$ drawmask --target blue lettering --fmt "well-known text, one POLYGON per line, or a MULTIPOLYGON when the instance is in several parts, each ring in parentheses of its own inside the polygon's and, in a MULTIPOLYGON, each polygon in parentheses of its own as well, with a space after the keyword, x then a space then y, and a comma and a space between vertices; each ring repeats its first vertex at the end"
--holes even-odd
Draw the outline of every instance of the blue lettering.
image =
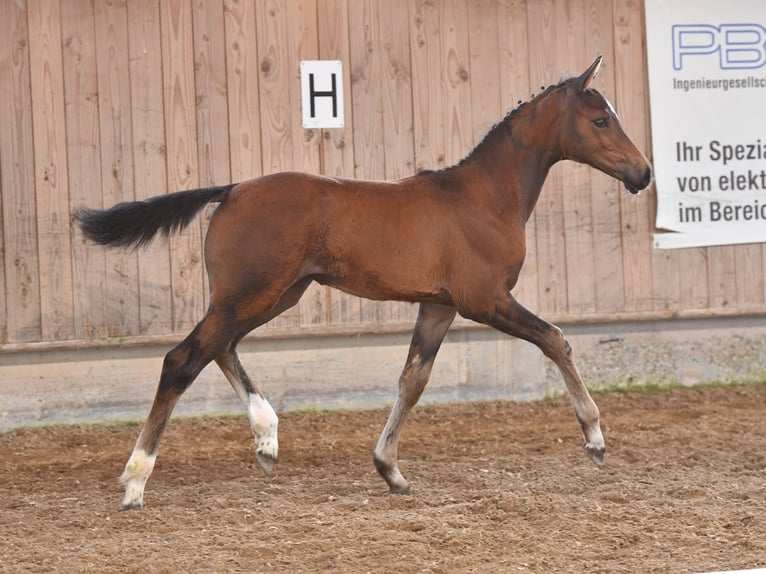
POLYGON ((681 70, 687 57, 709 56, 713 54, 718 54, 721 69, 756 69, 766 65, 766 28, 756 22, 746 24, 724 24, 717 26, 707 24, 685 25, 673 25, 672 32, 673 66, 675 70, 681 70))

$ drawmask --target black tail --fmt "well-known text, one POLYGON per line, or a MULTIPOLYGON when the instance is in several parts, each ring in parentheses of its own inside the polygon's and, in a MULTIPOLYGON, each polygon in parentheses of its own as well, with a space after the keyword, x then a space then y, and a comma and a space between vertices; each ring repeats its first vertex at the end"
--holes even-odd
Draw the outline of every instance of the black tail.
POLYGON ((147 246, 159 231, 166 237, 175 232, 184 229, 206 204, 212 202, 223 202, 231 189, 237 184, 184 191, 155 197, 142 201, 120 203, 106 210, 77 209, 74 216, 84 235, 90 240, 98 244, 115 247, 130 247, 139 248, 147 246))

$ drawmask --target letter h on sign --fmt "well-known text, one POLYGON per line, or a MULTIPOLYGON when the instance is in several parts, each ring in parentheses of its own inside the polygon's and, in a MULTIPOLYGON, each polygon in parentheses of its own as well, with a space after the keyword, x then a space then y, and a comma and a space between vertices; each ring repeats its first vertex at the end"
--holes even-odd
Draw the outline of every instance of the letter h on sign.
POLYGON ((342 65, 341 61, 319 60, 301 62, 302 119, 304 128, 344 128, 344 109, 342 65))

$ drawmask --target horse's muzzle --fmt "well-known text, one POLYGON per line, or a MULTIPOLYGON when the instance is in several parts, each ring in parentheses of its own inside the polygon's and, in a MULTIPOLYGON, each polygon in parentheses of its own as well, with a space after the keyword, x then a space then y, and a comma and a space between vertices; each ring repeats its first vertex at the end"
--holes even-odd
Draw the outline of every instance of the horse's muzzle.
POLYGON ((645 169, 638 171, 634 171, 626 173, 623 179, 624 187, 632 194, 637 194, 651 184, 652 176, 652 172, 651 167, 646 166, 645 169))

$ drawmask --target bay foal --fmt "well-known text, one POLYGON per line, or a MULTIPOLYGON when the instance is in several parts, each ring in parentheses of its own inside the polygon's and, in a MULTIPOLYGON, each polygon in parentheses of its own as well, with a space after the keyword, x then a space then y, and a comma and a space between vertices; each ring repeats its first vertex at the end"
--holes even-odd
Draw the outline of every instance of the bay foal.
POLYGON ((409 493, 410 487, 397 466, 397 447, 403 423, 425 388, 438 349, 456 314, 533 343, 558 366, 566 383, 589 457, 602 464, 605 448, 598 411, 577 370, 571 348, 560 330, 524 308, 511 294, 525 258, 525 228, 551 166, 563 159, 586 163, 623 182, 632 194, 651 183, 650 163, 625 134, 610 103, 590 85, 602 62, 599 57, 582 75, 551 86, 501 119, 466 158, 453 167, 389 182, 345 180, 297 173, 279 173, 237 184, 188 191, 117 205, 105 211, 79 210, 75 215, 85 235, 99 245, 144 247, 159 231, 167 235, 185 226, 209 202, 218 202, 205 239, 205 258, 210 280, 210 304, 206 314, 189 335, 166 355, 153 405, 120 480, 125 486, 122 509, 142 508, 145 483, 152 471, 163 431, 178 399, 210 361, 216 361, 246 407, 260 465, 270 473, 278 455, 278 417, 256 384, 249 379, 237 355, 237 344, 249 332, 296 304, 313 280, 368 299, 415 302, 420 305, 409 353, 400 379, 398 397, 373 453, 375 465, 392 493, 409 493))

